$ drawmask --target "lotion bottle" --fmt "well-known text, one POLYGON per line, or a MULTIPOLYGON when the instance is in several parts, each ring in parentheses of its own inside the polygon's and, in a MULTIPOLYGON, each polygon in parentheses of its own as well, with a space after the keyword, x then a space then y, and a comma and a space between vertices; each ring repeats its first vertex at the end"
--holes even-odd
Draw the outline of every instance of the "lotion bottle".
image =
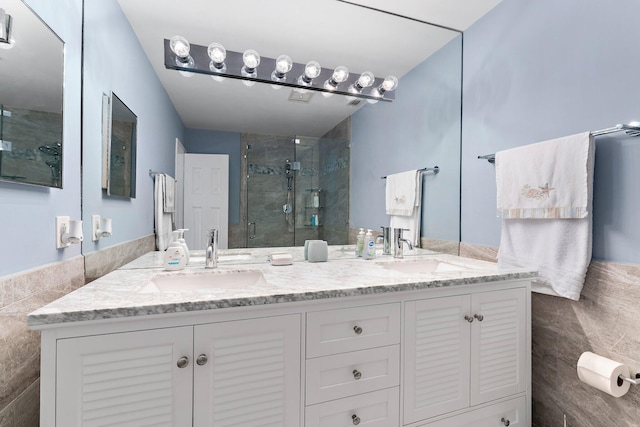
POLYGON ((373 237, 372 230, 368 229, 365 235, 364 240, 364 247, 362 255, 363 259, 369 260, 375 258, 376 254, 375 249, 375 238, 373 237))
POLYGON ((167 249, 165 253, 164 260, 164 266, 166 270, 181 270, 185 268, 186 264, 186 255, 182 246, 179 241, 180 231, 175 230, 172 232, 173 236, 173 240, 167 249))
POLYGON ((365 235, 364 228, 359 228, 359 231, 356 238, 356 251, 355 249, 356 256, 361 257, 363 254, 364 245, 364 241, 365 235))
POLYGON ((179 230, 176 230, 180 232, 178 241, 181 245, 182 246, 185 253, 186 258, 186 262, 187 266, 189 264, 190 256, 190 251, 188 247, 184 238, 184 232, 189 230, 187 229, 177 229, 179 230))

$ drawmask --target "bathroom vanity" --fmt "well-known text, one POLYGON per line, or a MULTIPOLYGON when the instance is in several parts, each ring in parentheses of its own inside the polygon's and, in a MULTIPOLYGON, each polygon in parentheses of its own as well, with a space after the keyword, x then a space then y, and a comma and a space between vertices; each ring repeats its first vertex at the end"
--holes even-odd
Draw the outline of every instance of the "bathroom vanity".
POLYGON ((157 267, 158 253, 152 253, 28 315, 29 326, 42 332, 41 426, 53 426, 245 426, 334 427, 360 425, 369 427, 512 426, 530 426, 530 281, 536 272, 519 270, 499 271, 495 264, 423 251, 400 260, 382 256, 370 261, 355 258, 352 247, 330 247, 329 263, 305 263, 300 248, 285 248, 296 259, 292 266, 272 266, 265 258, 274 249, 232 250, 221 253, 219 269, 204 270, 197 255, 186 270, 168 273, 157 267))

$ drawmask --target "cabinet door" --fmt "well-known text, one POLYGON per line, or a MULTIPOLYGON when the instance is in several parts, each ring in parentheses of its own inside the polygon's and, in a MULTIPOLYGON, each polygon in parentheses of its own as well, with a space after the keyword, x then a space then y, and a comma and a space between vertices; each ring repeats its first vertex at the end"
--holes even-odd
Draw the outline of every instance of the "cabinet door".
POLYGON ((201 325, 194 328, 194 352, 196 359, 203 354, 208 359, 205 363, 194 366, 194 427, 249 427, 268 426, 297 427, 300 423, 300 332, 300 315, 283 316, 201 325))
POLYGON ((526 321, 526 288, 518 288, 507 290, 474 294, 472 298, 472 312, 476 318, 472 325, 471 358, 471 402, 472 406, 525 391, 527 382, 526 359, 527 340, 526 321))
POLYGON ((469 403, 469 382, 470 326, 464 317, 469 314, 470 304, 470 295, 458 296, 406 302, 405 308, 405 325, 404 422, 407 424, 466 407, 469 403))
POLYGON ((447 418, 419 426, 422 427, 503 427, 507 426, 514 427, 524 427, 528 425, 528 418, 526 410, 526 401, 525 396, 517 399, 507 401, 492 405, 488 407, 472 411, 456 416, 447 418))
POLYGON ((192 411, 191 401, 193 372, 192 365, 192 326, 57 340, 56 403, 56 425, 62 427, 85 426, 136 426, 149 425, 170 427, 191 425, 192 411), (189 363, 182 368, 178 368, 177 361, 185 356, 189 363))

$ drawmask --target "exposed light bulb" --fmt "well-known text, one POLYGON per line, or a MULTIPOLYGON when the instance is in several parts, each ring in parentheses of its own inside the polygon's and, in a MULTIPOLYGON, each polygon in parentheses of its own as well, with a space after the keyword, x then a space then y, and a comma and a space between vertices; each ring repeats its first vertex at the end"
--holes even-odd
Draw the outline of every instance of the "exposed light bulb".
POLYGON ((322 69, 320 65, 317 61, 309 61, 305 66, 304 73, 298 79, 298 84, 305 86, 309 86, 312 84, 312 80, 318 77, 321 73, 322 69))
MULTIPOLYGON (((184 68, 195 68, 195 63, 193 59, 190 55, 190 45, 186 38, 178 35, 170 38, 170 48, 176 56, 175 62, 177 66, 184 68)), ((180 74, 186 77, 190 77, 193 76, 193 73, 183 70, 179 70, 180 74)))
POLYGON ((260 56, 257 51, 251 49, 247 49, 243 54, 243 62, 247 72, 253 73, 260 63, 260 56))
POLYGON ((219 43, 211 43, 207 49, 207 53, 208 53, 212 63, 216 69, 220 69, 225 66, 224 61, 227 57, 227 50, 219 43))
POLYGON ((393 76, 389 76, 387 77, 386 77, 381 85, 380 89, 384 89, 385 93, 387 91, 392 91, 396 89, 398 85, 398 81, 397 77, 393 76))
POLYGON ((293 62, 291 58, 287 55, 281 55, 276 59, 275 68, 271 75, 271 79, 275 81, 281 81, 285 79, 287 73, 291 70, 293 66, 293 62))
POLYGON ((355 94, 360 93, 363 89, 372 85, 375 79, 373 73, 367 71, 362 73, 356 82, 349 87, 348 91, 355 94))
MULTIPOLYGON (((339 84, 347 80, 349 76, 349 72, 346 66, 337 66, 332 75, 329 79, 325 81, 323 87, 327 90, 332 91, 336 90, 339 84)), ((330 96, 332 94, 328 94, 322 93, 326 96, 330 96)))

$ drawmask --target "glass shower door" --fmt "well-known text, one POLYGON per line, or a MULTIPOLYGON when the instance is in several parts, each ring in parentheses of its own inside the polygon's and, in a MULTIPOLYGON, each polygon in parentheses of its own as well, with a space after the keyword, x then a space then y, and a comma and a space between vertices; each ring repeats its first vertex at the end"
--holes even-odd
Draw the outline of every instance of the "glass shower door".
POLYGON ((246 192, 247 200, 247 247, 270 247, 293 246, 295 233, 295 203, 294 199, 295 191, 295 172, 292 168, 295 157, 295 145, 292 137, 280 137, 261 135, 252 135, 252 139, 247 145, 246 153, 247 159, 247 185, 246 192))

